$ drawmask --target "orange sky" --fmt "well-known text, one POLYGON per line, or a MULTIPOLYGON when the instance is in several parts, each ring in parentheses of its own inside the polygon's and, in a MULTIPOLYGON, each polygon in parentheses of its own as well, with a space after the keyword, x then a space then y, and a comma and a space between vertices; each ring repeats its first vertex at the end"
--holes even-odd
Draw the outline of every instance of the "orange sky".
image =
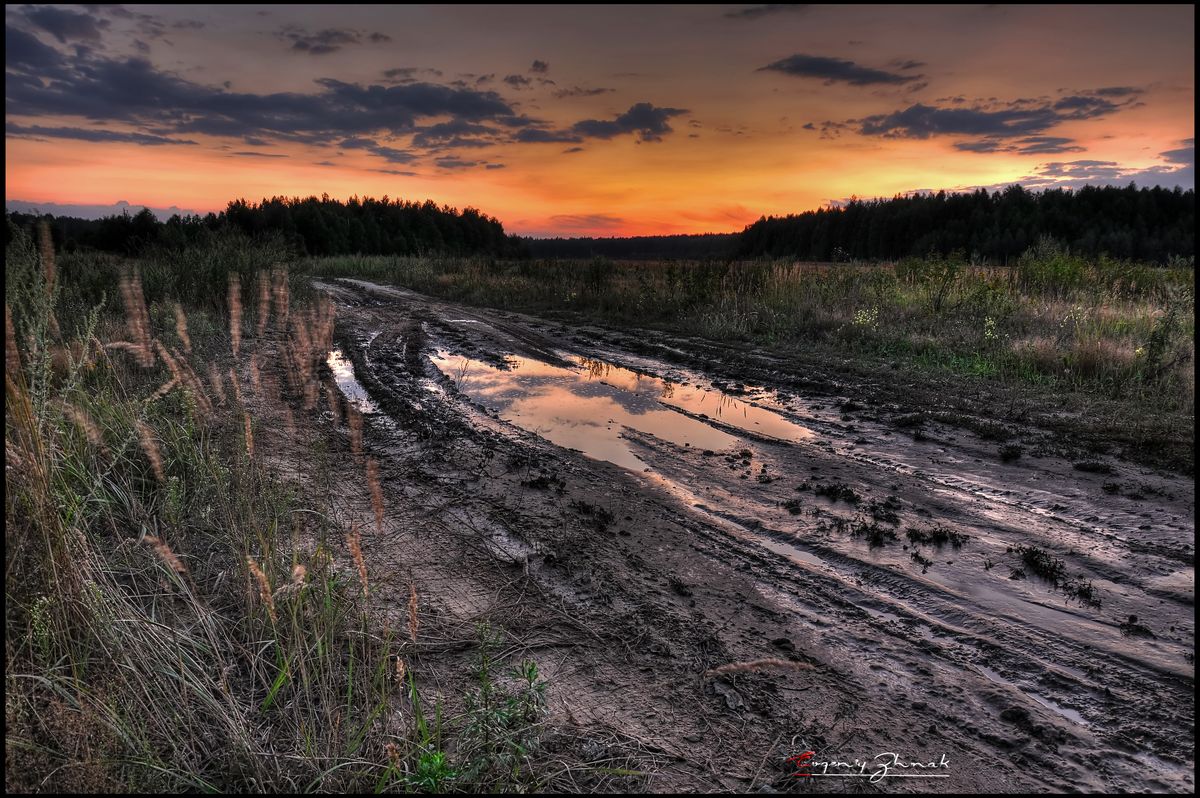
POLYGON ((130 203, 201 211, 220 210, 231 198, 314 194, 391 196, 476 207, 501 219, 510 232, 540 235, 624 235, 738 230, 761 215, 797 212, 851 196, 887 196, 911 190, 989 186, 1021 181, 1033 186, 1103 181, 1192 186, 1194 179, 1194 11, 1192 7, 760 7, 731 5, 688 7, 168 7, 141 6, 92 11, 62 6, 6 10, 6 200, 47 205, 130 203))

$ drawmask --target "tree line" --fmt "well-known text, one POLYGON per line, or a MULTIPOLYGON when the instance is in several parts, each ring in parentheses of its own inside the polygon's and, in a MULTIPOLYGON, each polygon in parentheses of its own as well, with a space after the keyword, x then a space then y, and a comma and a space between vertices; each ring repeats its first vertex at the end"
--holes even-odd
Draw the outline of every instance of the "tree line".
POLYGON ((1194 256, 1195 191, 1175 188, 1095 187, 1030 191, 1015 184, 999 192, 929 193, 876 200, 853 200, 837 206, 780 217, 762 217, 739 233, 634 237, 537 239, 506 234, 500 221, 475 209, 383 198, 275 197, 254 204, 241 199, 229 203, 224 211, 200 216, 173 216, 161 223, 148 209, 94 220, 6 212, 11 224, 29 226, 40 218, 49 218, 56 246, 65 251, 83 247, 134 255, 151 246, 185 247, 227 228, 251 235, 274 234, 301 255, 482 255, 504 258, 580 259, 597 256, 633 260, 680 260, 781 257, 818 261, 875 260, 958 253, 992 263, 1007 263, 1041 240, 1050 238, 1078 254, 1164 263, 1170 256, 1194 256))
POLYGON ((1078 254, 1162 262, 1171 256, 1194 256, 1195 190, 1125 187, 1086 187, 1076 190, 1055 189, 1033 192, 1015 184, 999 192, 933 193, 866 201, 854 199, 844 205, 780 217, 762 217, 739 235, 738 257, 775 256, 821 261, 890 259, 959 252, 991 263, 1008 263, 1043 238, 1051 238, 1078 254))
POLYGON ((252 236, 272 234, 280 238, 298 254, 319 256, 348 254, 413 256, 482 254, 500 257, 520 257, 523 253, 521 240, 506 234, 500 221, 470 207, 460 210, 436 203, 354 197, 343 201, 324 197, 274 197, 255 204, 242 199, 230 202, 223 212, 186 216, 174 215, 162 223, 147 208, 135 214, 124 213, 94 220, 65 217, 42 217, 19 213, 6 213, 11 223, 26 227, 41 218, 49 218, 56 247, 66 251, 84 247, 125 254, 137 254, 151 246, 181 247, 193 244, 220 230, 233 229, 252 236))

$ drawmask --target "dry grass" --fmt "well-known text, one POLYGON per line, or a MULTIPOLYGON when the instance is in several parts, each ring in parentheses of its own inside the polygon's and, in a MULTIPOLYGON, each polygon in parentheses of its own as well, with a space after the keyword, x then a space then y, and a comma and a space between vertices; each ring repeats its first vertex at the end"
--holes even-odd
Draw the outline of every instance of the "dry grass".
POLYGON ((241 336, 239 279, 231 275, 228 319, 169 300, 148 305, 137 269, 120 277, 121 320, 86 312, 63 314, 83 326, 59 331, 49 320, 60 289, 50 254, 19 238, 9 249, 10 276, 6 306, 6 583, 7 785, 10 790, 83 788, 92 791, 366 791, 407 781, 422 749, 404 742, 400 759, 389 759, 384 744, 412 735, 409 716, 393 711, 394 643, 367 611, 367 567, 357 526, 345 541, 363 590, 350 590, 328 553, 343 537, 333 508, 306 505, 307 493, 269 474, 260 452, 280 439, 255 440, 256 418, 266 412, 263 428, 296 427, 293 405, 309 398, 333 330, 332 305, 290 308, 286 272, 277 268, 259 279, 259 330, 266 332, 264 305, 294 324, 287 338, 277 341, 257 334, 251 354, 241 336), (246 402, 239 377, 257 361, 287 364, 280 375, 263 370, 253 403, 246 402), (289 367, 301 378, 281 398, 289 367), (104 350, 130 353, 132 358, 105 358, 104 350), (163 333, 178 338, 178 349, 164 343, 163 333))

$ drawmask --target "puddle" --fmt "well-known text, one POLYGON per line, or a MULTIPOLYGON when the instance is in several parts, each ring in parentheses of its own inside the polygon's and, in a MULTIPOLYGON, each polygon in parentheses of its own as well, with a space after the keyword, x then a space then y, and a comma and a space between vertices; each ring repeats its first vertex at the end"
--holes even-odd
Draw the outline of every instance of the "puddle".
POLYGON ((648 433, 677 445, 719 451, 743 444, 742 439, 712 424, 709 420, 757 435, 787 441, 813 438, 813 433, 773 412, 740 400, 718 390, 672 382, 592 359, 568 355, 563 358, 576 364, 573 368, 555 366, 533 358, 509 357, 510 369, 500 369, 481 362, 439 351, 432 361, 466 395, 498 413, 502 419, 537 434, 562 447, 579 450, 586 455, 641 472, 647 467, 621 435, 626 428, 648 433))
POLYGON ((348 402, 363 414, 376 414, 380 412, 380 408, 370 397, 367 391, 355 377, 352 364, 341 349, 333 349, 327 357, 326 362, 333 374, 336 384, 348 402))

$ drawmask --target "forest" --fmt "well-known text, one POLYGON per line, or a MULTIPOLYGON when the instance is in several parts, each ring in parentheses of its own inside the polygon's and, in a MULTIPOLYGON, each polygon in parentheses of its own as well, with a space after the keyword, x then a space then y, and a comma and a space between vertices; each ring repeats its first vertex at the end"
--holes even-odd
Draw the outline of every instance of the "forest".
POLYGON ((918 194, 885 200, 853 200, 843 205, 782 217, 763 217, 740 234, 738 255, 744 257, 774 256, 816 261, 874 260, 961 252, 981 262, 1007 264, 1043 238, 1051 238, 1078 254, 1165 263, 1168 257, 1194 255, 1195 190, 1125 187, 1085 187, 1075 191, 1060 189, 1033 192, 1014 184, 1000 192, 918 194))
MULTIPOLYGON (((299 255, 480 255, 502 258, 562 259, 600 257, 622 260, 691 260, 772 257, 828 262, 873 261, 958 253, 980 263, 1007 264, 1042 239, 1052 239, 1076 254, 1163 263, 1173 256, 1194 256, 1195 191, 1176 188, 1094 187, 1032 191, 1015 184, 999 192, 930 193, 875 200, 858 200, 784 217, 762 217, 739 233, 595 238, 589 237, 540 239, 507 234, 499 220, 469 206, 461 210, 434 203, 381 198, 275 197, 254 203, 238 198, 221 212, 159 220, 148 210, 93 220, 48 216, 56 248, 70 252, 83 247, 134 256, 149 247, 182 248, 201 241, 216 231, 230 228, 252 235, 274 233, 299 255)), ((7 214, 14 225, 29 228, 38 217, 22 213, 7 214)))
MULTIPOLYGON (((273 197, 254 204, 243 199, 231 201, 223 212, 204 215, 173 216, 161 223, 148 209, 92 220, 65 217, 49 218, 55 246, 65 252, 88 248, 134 256, 153 246, 177 250, 204 241, 216 231, 231 229, 255 236, 274 232, 295 253, 314 256, 344 254, 387 255, 481 254, 502 257, 520 256, 520 239, 506 235, 500 222, 473 208, 454 209, 437 203, 353 197, 344 202, 326 196, 301 198, 273 197)), ((11 212, 8 216, 18 226, 28 228, 39 216, 11 212)), ((6 244, 13 237, 6 232, 6 244)))

